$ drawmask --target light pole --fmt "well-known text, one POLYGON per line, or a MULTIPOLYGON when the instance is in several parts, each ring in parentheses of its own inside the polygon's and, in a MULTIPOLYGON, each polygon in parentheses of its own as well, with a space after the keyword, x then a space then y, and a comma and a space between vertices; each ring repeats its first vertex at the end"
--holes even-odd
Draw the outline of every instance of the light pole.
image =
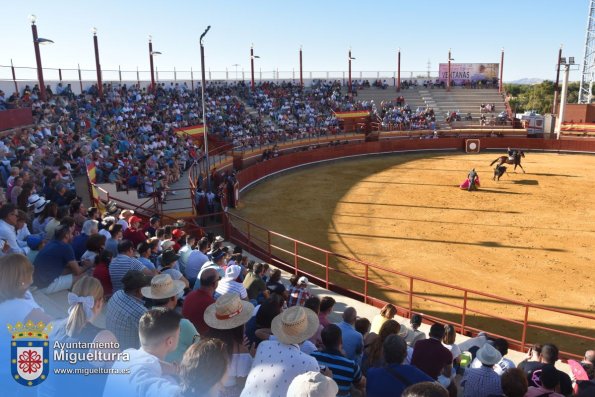
POLYGON ((556 79, 554 86, 554 100, 552 108, 552 114, 556 114, 557 112, 557 104, 559 92, 559 86, 560 68, 562 57, 562 51, 563 47, 561 44, 558 55, 556 79))
POLYGON ((401 79, 400 75, 401 71, 401 50, 399 46, 398 50, 397 65, 397 92, 400 92, 401 86, 401 79))
POLYGON ((348 54, 348 87, 349 93, 352 93, 352 83, 351 72, 352 70, 351 65, 351 61, 357 59, 354 57, 352 57, 351 53, 351 49, 350 47, 348 54))
POLYGON ((303 72, 302 53, 302 47, 300 44, 299 57, 299 64, 300 72, 299 70, 300 81, 300 85, 303 89, 304 84, 303 83, 303 72))
POLYGON ((97 32, 97 28, 93 27, 92 29, 94 46, 95 57, 97 77, 98 94, 99 98, 103 98, 103 94, 102 79, 100 62, 99 57, 98 43, 97 32))
POLYGON ((159 55, 161 55, 161 52, 157 51, 153 51, 152 38, 151 34, 148 36, 149 42, 149 47, 150 63, 151 83, 151 91, 155 91, 155 81, 154 66, 154 62, 153 57, 159 55))
POLYGON ((256 55, 254 55, 253 46, 252 44, 250 51, 251 61, 251 87, 253 91, 255 87, 254 72, 254 59, 256 58, 260 58, 260 56, 256 55))
POLYGON ((558 119, 556 121, 556 126, 555 130, 556 134, 556 139, 560 139, 561 130, 563 122, 564 122, 566 106, 567 96, 567 90, 569 75, 570 67, 575 65, 575 57, 569 57, 567 63, 566 58, 561 58, 560 62, 564 67, 564 76, 562 86, 561 98, 560 103, 560 111, 558 119))
POLYGON ((504 47, 502 47, 501 52, 500 70, 499 89, 499 93, 502 93, 503 91, 503 73, 504 55, 504 47))
POLYGON ((47 44, 54 43, 52 40, 38 37, 37 28, 35 23, 37 18, 33 13, 29 17, 31 24, 34 46, 35 53, 37 66, 38 82, 40 87, 40 99, 44 101, 46 100, 46 89, 43 76, 43 72, 40 53, 39 44, 47 44))
POLYGON ((209 155, 208 146, 207 123, 206 113, 205 94, 206 77, 205 72, 204 47, 203 43, 203 39, 210 29, 210 24, 205 30, 200 37, 199 41, 200 45, 201 63, 201 76, 202 81, 201 86, 202 106, 203 114, 203 141, 205 153, 207 186, 209 190, 211 189, 210 172, 209 155))
POLYGON ((447 86, 447 91, 450 91, 451 85, 451 61, 455 61, 454 60, 451 56, 451 50, 449 47, 448 58, 448 67, 447 86))

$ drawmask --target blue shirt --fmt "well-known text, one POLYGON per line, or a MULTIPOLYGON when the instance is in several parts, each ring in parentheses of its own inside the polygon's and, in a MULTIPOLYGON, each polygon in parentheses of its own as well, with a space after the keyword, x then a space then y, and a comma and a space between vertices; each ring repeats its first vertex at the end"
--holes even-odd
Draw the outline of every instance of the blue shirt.
POLYGON ((354 361, 347 358, 339 351, 332 349, 325 349, 327 350, 313 352, 311 356, 315 358, 320 365, 325 365, 332 371, 333 377, 339 388, 338 396, 347 397, 352 395, 350 393, 351 383, 358 383, 362 377, 361 367, 354 361))
POLYGON ((341 330, 342 334, 343 348, 345 352, 347 358, 354 361, 359 364, 361 364, 361 361, 363 349, 363 336, 359 332, 354 329, 354 326, 343 321, 337 324, 341 330))
POLYGON ((72 242, 72 246, 77 260, 81 260, 80 259, 86 250, 86 244, 89 237, 89 236, 83 233, 81 233, 81 234, 75 237, 72 242))
POLYGON ((34 267, 33 280, 35 285, 39 288, 45 288, 50 285, 53 281, 61 275, 66 267, 67 263, 75 260, 75 255, 72 246, 59 240, 54 239, 47 243, 37 255, 34 262, 34 267))
POLYGON ((370 368, 367 373, 366 390, 367 397, 385 397, 390 389, 390 396, 400 396, 406 387, 413 384, 423 382, 433 382, 434 380, 422 371, 415 367, 410 365, 391 364, 387 367, 407 380, 409 384, 404 383, 389 371, 386 367, 370 368))

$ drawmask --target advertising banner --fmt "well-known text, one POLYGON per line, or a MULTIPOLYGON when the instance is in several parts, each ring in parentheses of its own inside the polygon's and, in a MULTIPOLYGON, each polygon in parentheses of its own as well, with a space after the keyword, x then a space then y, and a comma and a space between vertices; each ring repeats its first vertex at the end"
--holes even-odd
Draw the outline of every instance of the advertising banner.
MULTIPOLYGON (((494 79, 498 79, 499 75, 499 63, 451 63, 451 82, 456 85, 459 85, 473 82, 484 81, 491 81, 494 79)), ((448 63, 441 63, 439 66, 439 80, 446 82, 448 77, 448 63)))

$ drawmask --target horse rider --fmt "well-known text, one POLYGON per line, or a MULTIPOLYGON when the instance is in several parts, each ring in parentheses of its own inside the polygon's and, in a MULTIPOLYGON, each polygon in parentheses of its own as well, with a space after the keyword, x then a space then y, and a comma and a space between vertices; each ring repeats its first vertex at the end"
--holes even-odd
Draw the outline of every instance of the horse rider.
POLYGON ((508 146, 507 151, 508 159, 512 161, 514 160, 514 157, 516 150, 514 150, 509 147, 508 146))
POLYGON ((474 168, 469 172, 467 179, 468 177, 469 182, 468 191, 477 190, 476 181, 476 177, 477 179, 478 175, 474 168))

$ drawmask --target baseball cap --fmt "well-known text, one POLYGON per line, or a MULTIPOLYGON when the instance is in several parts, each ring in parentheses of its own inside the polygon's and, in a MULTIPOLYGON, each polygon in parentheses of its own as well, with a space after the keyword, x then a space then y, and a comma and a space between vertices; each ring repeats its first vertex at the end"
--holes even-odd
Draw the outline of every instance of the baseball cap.
POLYGON ((307 277, 303 276, 298 279, 298 284, 306 284, 307 286, 308 282, 308 281, 307 277))

